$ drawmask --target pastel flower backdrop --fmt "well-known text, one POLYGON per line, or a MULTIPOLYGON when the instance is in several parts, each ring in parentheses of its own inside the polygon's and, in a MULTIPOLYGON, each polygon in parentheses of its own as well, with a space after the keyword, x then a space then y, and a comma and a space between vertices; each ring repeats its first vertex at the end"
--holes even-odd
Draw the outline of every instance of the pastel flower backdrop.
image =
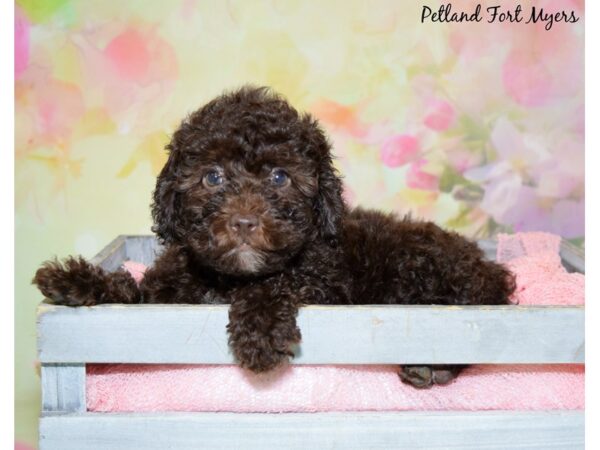
MULTIPOLYGON (((286 95, 298 108, 310 111, 322 121, 334 145, 339 170, 344 174, 347 202, 426 218, 474 237, 488 236, 500 231, 543 230, 554 232, 582 245, 584 234, 584 179, 583 0, 553 0, 534 2, 550 10, 574 10, 582 19, 576 24, 557 23, 547 32, 543 25, 505 24, 420 24, 420 2, 376 1, 220 1, 118 1, 21 0, 15 6, 15 29, 17 297, 17 438, 33 444, 39 396, 34 368, 34 309, 41 296, 28 284, 39 262, 54 255, 77 253, 90 257, 118 233, 150 233, 149 201, 155 177, 166 159, 163 147, 181 118, 223 90, 248 82, 269 85, 286 95)), ((453 7, 468 10, 478 2, 455 1, 453 7)))

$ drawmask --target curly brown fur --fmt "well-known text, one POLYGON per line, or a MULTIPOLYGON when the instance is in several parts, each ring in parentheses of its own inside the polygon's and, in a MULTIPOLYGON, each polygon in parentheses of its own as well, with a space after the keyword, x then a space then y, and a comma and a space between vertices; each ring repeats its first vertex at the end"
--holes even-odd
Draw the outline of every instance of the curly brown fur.
MULTIPOLYGON (((342 184, 332 165, 330 145, 316 121, 307 114, 300 114, 283 99, 266 88, 247 87, 218 97, 188 117, 176 131, 168 147, 169 157, 157 180, 152 209, 155 233, 166 248, 137 288, 132 278, 123 272, 107 273, 80 259, 46 263, 33 279, 44 294, 57 302, 73 306, 112 302, 135 303, 230 303, 229 341, 239 364, 256 372, 268 370, 290 359, 301 336, 295 321, 298 309, 302 304, 506 304, 515 287, 513 276, 503 266, 485 260, 479 247, 455 233, 447 232, 432 223, 398 218, 394 215, 360 209, 348 210, 341 199, 342 184)), ((448 383, 462 366, 405 366, 400 378, 418 387, 448 383)))
POLYGON ((435 384, 444 385, 449 383, 458 376, 458 375, 466 365, 440 365, 422 366, 406 365, 401 367, 399 374, 401 381, 411 385, 414 387, 421 389, 426 389, 431 387, 435 384))
POLYGON ((134 279, 125 271, 120 271, 109 273, 98 267, 93 265, 81 258, 68 257, 62 263, 56 260, 45 262, 35 275, 33 281, 44 295, 59 304, 70 306, 89 306, 101 303, 123 303, 132 304, 140 302, 140 294, 134 279))

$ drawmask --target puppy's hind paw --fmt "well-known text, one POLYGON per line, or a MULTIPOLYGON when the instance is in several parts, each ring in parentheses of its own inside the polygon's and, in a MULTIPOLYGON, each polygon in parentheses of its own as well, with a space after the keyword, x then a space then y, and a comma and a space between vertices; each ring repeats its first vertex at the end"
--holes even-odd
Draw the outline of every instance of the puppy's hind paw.
POLYGON ((401 366, 399 376, 403 383, 409 384, 418 389, 424 389, 431 388, 434 384, 441 385, 446 385, 456 378, 464 366, 458 365, 435 365, 431 366, 401 366))

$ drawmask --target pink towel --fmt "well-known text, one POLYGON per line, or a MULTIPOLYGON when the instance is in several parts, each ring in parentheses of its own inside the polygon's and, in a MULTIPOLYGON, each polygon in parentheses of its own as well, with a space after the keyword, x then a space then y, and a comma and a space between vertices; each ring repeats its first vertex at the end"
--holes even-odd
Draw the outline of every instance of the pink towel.
MULTIPOLYGON (((87 406, 89 411, 106 412, 198 411, 275 412, 445 410, 479 410, 510 409, 517 410, 584 409, 584 365, 481 365, 469 367, 449 386, 435 386, 428 390, 418 390, 401 383, 397 374, 398 366, 287 366, 267 374, 256 375, 232 365, 140 365, 99 364, 88 365, 87 386, 87 406)), ((584 303, 584 275, 567 273, 560 264, 559 250, 560 238, 546 233, 522 233, 515 235, 499 235, 498 240, 498 260, 506 264, 517 276, 517 289, 513 301, 522 304, 578 305, 584 303)), ((143 274, 143 267, 135 265, 136 273, 143 274)))
POLYGON ((523 305, 584 305, 584 275, 577 273, 569 273, 562 267, 559 253, 561 237, 552 234, 540 232, 531 232, 512 235, 500 234, 498 237, 497 260, 507 265, 517 276, 517 289, 513 298, 514 302, 523 305))

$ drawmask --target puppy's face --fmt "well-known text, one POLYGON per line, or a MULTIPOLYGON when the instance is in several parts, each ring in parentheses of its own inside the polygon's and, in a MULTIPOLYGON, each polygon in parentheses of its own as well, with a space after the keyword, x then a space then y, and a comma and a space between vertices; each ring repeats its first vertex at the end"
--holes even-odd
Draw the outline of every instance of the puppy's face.
POLYGON ((171 153, 167 164, 159 177, 154 196, 153 215, 155 219, 155 231, 164 242, 187 246, 196 256, 198 261, 222 273, 234 275, 259 275, 280 270, 309 242, 319 238, 335 235, 342 208, 339 179, 334 174, 326 140, 314 122, 306 116, 301 118, 286 102, 264 90, 246 90, 217 99, 194 114, 177 131, 170 146, 171 153))
POLYGON ((206 149, 198 161, 192 163, 182 176, 180 187, 182 193, 180 213, 184 216, 188 227, 186 241, 204 263, 224 273, 237 274, 257 274, 277 270, 292 256, 296 254, 308 239, 314 238, 315 230, 313 206, 318 184, 316 169, 311 162, 298 157, 287 144, 267 146, 257 151, 245 145, 220 141, 206 144, 206 149))

